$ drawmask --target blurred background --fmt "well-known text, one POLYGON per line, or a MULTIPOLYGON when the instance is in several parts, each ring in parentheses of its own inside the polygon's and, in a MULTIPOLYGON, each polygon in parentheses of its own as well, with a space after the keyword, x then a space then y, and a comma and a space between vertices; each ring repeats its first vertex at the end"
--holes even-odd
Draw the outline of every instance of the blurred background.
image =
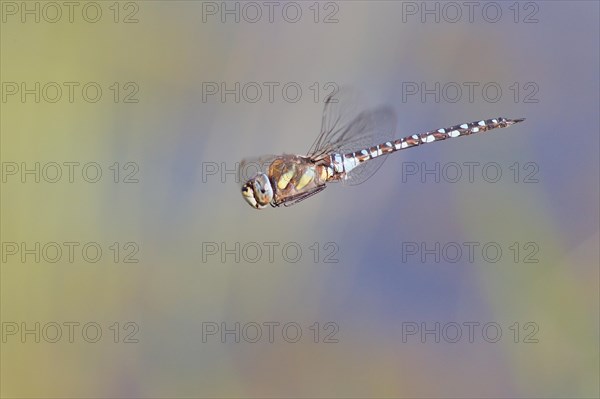
POLYGON ((1 38, 2 223, 0 394, 10 397, 599 397, 599 6, 597 2, 474 2, 473 9, 460 3, 364 1, 332 2, 218 2, 168 1, 47 3, 2 1, 1 38), (511 128, 395 153, 371 179, 356 187, 334 186, 292 208, 251 210, 241 197, 235 171, 241 158, 264 154, 305 153, 318 135, 325 96, 341 85, 358 88, 371 105, 388 104, 398 113, 397 137, 490 117, 526 117, 527 121, 511 128))

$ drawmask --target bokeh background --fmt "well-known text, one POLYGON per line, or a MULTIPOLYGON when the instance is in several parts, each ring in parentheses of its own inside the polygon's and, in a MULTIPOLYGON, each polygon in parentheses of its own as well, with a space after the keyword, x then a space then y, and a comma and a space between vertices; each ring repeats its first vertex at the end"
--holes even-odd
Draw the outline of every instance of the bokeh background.
POLYGON ((87 2, 77 3, 71 23, 65 5, 58 22, 46 2, 2 2, 1 38, 1 102, 2 214, 1 318, 2 328, 0 394, 8 397, 599 397, 599 6, 597 2, 561 2, 497 3, 503 15, 493 24, 495 10, 478 2, 471 23, 465 6, 459 19, 444 3, 407 3, 385 1, 297 2, 303 14, 295 24, 282 18, 283 2, 277 3, 271 23, 264 5, 262 18, 253 24, 254 10, 221 21, 221 7, 242 10, 246 3, 177 1, 97 2, 103 14, 95 24, 81 17, 87 2), (305 153, 318 133, 328 82, 358 88, 371 104, 389 104, 398 114, 397 137, 497 115, 528 118, 525 123, 489 134, 453 140, 396 154, 370 180, 357 187, 334 186, 293 208, 253 211, 242 201, 235 175, 230 172, 242 158, 267 153, 305 153), (432 169, 436 163, 497 162, 503 174, 497 183, 486 182, 478 168, 472 183, 465 176, 455 183, 402 175, 409 161, 432 169), (480 250, 472 263, 465 254, 456 262, 407 255, 402 246, 411 243, 497 243, 504 251, 498 263, 484 260, 480 250), (72 184, 65 173, 56 184, 8 174, 13 165, 96 161, 104 172, 99 183, 87 183, 77 171, 72 184), (85 262, 79 245, 72 263, 65 252, 57 263, 9 254, 13 242, 34 248, 35 243, 96 242, 103 250, 100 262, 85 262), (432 328, 453 323, 498 323, 503 332, 497 343, 486 342, 479 327, 472 343, 464 336, 454 344, 444 336, 403 336, 407 322, 432 328), (271 344, 264 334, 257 344, 218 335, 202 338, 203 323, 280 323, 271 344), (402 95, 405 83, 479 82, 472 102, 465 92, 459 101, 402 95), (79 82, 70 103, 66 87, 57 103, 11 94, 11 83, 79 82), (258 102, 208 96, 202 85, 257 82, 264 90, 258 102), (235 247, 257 242, 264 251, 256 263, 253 254, 208 255, 206 243, 235 247), (302 326, 302 339, 290 344, 282 337, 281 326, 290 321, 302 326), (82 99, 81 86, 96 81, 104 91, 95 104, 82 99), (100 341, 88 343, 80 328, 91 321, 103 328, 100 341), (504 90, 497 102, 482 97, 481 87, 493 81, 504 90), (289 242, 303 249, 298 263, 285 260, 280 249, 289 242), (280 88, 291 81, 303 91, 297 102, 286 101, 280 88), (53 344, 44 338, 54 335, 47 323, 62 324, 62 338, 53 344), (137 244, 136 263, 123 263, 129 241, 137 244), (136 183, 124 183, 128 161, 137 164, 136 183), (327 322, 335 323, 337 343, 324 343, 327 322), (536 263, 524 263, 529 241, 537 245, 536 263), (536 164, 535 183, 524 183, 527 162, 536 164), (535 342, 525 342, 527 322, 536 323, 535 342), (424 6, 440 10, 441 20, 421 15, 424 6), (31 334, 21 337, 22 327, 34 329, 39 322, 40 342, 31 334), (122 342, 133 329, 124 325, 135 322, 137 343, 122 342), (263 82, 277 82, 272 103, 263 82), (40 7, 40 23, 22 9, 40 7), (278 242, 272 263, 264 243, 278 242), (516 241, 522 249, 516 263, 509 247, 516 241), (67 322, 80 323, 70 343, 67 322), (511 167, 516 161, 521 172, 516 184, 511 167), (121 247, 117 263, 110 246, 116 242, 121 247), (119 183, 114 183, 113 163, 119 162, 119 183), (310 327, 318 322, 318 344, 310 327), (324 262, 334 249, 336 263, 324 262), (315 262, 314 243, 321 249, 315 262), (514 322, 520 332, 515 344, 514 322), (115 344, 114 322, 120 332, 115 344))

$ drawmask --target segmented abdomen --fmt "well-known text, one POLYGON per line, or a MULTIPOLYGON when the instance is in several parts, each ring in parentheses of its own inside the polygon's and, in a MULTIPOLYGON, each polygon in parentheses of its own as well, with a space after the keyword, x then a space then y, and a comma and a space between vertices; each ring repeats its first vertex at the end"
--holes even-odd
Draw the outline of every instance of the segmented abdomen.
MULTIPOLYGON (((509 119, 500 117, 491 119, 476 121, 414 135, 393 141, 389 141, 375 146, 351 153, 345 154, 343 156, 343 173, 347 173, 360 164, 368 160, 397 151, 427 143, 483 132, 497 128, 507 127, 522 121, 524 119, 509 119)), ((335 163, 335 157, 332 157, 335 163)))

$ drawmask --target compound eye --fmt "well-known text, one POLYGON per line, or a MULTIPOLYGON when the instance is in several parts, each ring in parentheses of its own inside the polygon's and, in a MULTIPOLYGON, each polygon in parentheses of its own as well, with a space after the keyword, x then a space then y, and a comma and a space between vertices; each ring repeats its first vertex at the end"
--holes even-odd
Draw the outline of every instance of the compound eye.
POLYGON ((254 181, 254 192, 256 200, 260 205, 265 206, 269 204, 273 198, 274 194, 269 178, 266 174, 259 174, 254 181))
POLYGON ((243 197, 248 204, 254 208, 258 208, 258 204, 255 198, 254 193, 252 188, 246 185, 245 184, 242 188, 242 193, 243 197))

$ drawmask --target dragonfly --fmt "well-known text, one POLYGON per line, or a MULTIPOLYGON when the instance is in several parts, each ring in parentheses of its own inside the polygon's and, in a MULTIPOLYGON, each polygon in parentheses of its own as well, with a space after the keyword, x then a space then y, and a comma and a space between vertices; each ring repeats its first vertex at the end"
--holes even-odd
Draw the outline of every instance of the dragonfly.
POLYGON ((324 190, 328 183, 341 182, 347 185, 357 185, 363 183, 377 171, 389 154, 425 144, 489 131, 495 129, 508 127, 525 120, 524 118, 512 119, 501 117, 480 120, 412 135, 393 140, 396 124, 396 117, 394 111, 385 105, 372 109, 366 108, 361 101, 362 97, 355 91, 347 89, 340 89, 326 97, 320 133, 306 155, 285 154, 276 156, 272 155, 244 159, 238 166, 238 179, 242 183, 241 192, 244 199, 252 208, 263 209, 267 207, 292 206, 324 190))

